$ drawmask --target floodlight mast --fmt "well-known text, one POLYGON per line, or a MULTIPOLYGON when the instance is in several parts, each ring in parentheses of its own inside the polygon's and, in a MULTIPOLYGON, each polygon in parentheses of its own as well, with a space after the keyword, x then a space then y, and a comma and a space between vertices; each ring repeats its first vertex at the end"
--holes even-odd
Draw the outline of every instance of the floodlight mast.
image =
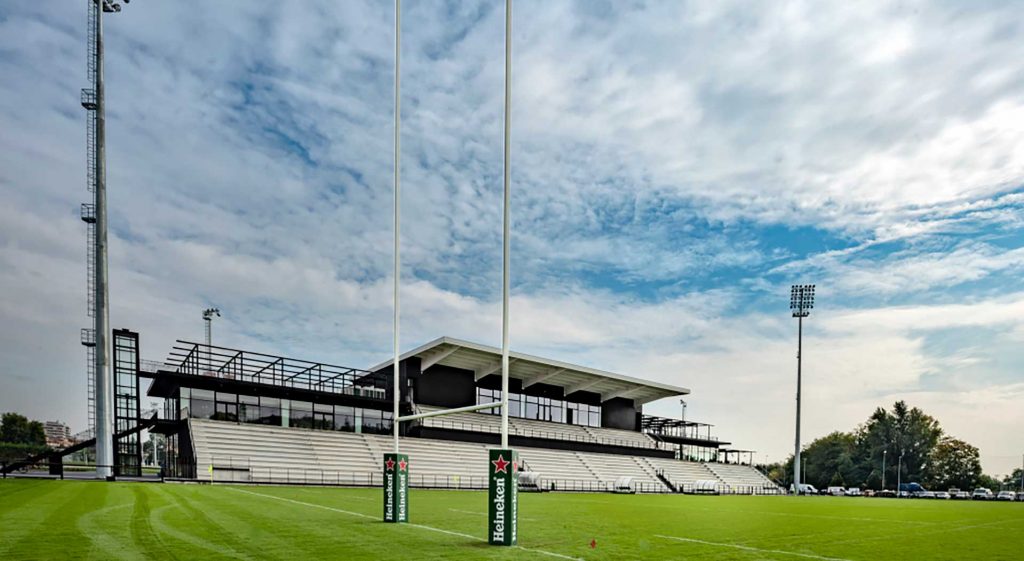
POLYGON ((220 310, 217 308, 208 308, 203 311, 202 315, 204 322, 204 330, 207 358, 207 371, 212 370, 212 320, 215 317, 221 317, 220 310))
POLYGON ((800 474, 801 446, 801 400, 802 378, 802 319, 808 317, 813 306, 815 285, 791 285, 791 306, 792 316, 798 318, 797 386, 796 403, 796 419, 794 465, 794 494, 799 495, 801 479, 800 474))
POLYGON ((95 395, 96 478, 109 479, 114 478, 113 424, 113 383, 107 331, 109 327, 109 295, 107 258, 108 252, 108 224, 106 200, 104 54, 102 22, 102 14, 121 12, 121 4, 115 0, 89 0, 90 18, 95 21, 95 34, 92 48, 94 75, 90 77, 93 81, 95 99, 92 109, 95 113, 95 156, 92 164, 95 176, 94 206, 95 211, 94 272, 94 291, 95 306, 94 329, 95 359, 94 367, 95 385, 95 395))
POLYGON ((394 306, 393 329, 393 413, 392 417, 393 431, 393 447, 395 455, 400 452, 399 436, 400 428, 399 416, 400 402, 400 350, 399 346, 400 314, 400 204, 400 66, 401 40, 401 0, 395 0, 395 65, 394 88, 394 156, 393 169, 394 191, 394 283, 393 292, 394 306))
POLYGON ((509 397, 509 358, 510 350, 509 321, 510 271, 510 160, 511 92, 512 0, 505 0, 505 71, 504 126, 504 170, 503 179, 504 201, 503 224, 503 280, 502 303, 502 331, 501 432, 501 449, 508 449, 509 397))

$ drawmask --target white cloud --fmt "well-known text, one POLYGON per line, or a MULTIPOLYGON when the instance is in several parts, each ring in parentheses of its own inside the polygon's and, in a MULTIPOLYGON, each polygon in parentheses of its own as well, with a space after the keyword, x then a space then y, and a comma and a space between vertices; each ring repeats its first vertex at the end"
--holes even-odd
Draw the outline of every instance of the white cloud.
MULTIPOLYGON (((983 453, 1005 455, 1010 425, 980 409, 962 421, 952 393, 923 389, 920 380, 955 362, 955 386, 972 374, 989 380, 976 399, 994 399, 1006 416, 1011 375, 975 347, 931 348, 928 337, 937 330, 993 329, 1001 342, 1020 341, 1020 298, 967 295, 962 305, 936 304, 944 289, 1019 271, 1021 250, 980 238, 979 224, 1019 231, 1024 164, 1020 96, 1024 48, 1013 31, 1023 16, 1012 4, 964 9, 923 1, 895 7, 875 5, 615 4, 518 2, 516 12, 513 151, 516 286, 513 319, 515 348, 692 387, 691 414, 718 424, 721 435, 780 457, 787 452, 791 430, 793 325, 759 299, 792 274, 820 272, 833 309, 813 318, 808 335, 808 435, 851 427, 880 403, 902 395, 920 399, 964 438, 991 427, 983 453), (849 240, 855 249, 804 256, 762 230, 772 225, 804 226, 849 240), (966 240, 941 247, 924 242, 951 231, 966 240), (868 250, 896 241, 907 246, 879 258, 868 250), (901 306, 887 304, 893 294, 911 294, 901 306)), ((215 303, 226 311, 215 336, 227 344, 359 366, 376 363, 387 354, 390 327, 391 19, 390 4, 215 2, 196 9, 172 3, 134 4, 106 19, 113 323, 142 330, 146 354, 156 359, 175 337, 199 338, 198 310, 215 303)), ((54 11, 41 4, 19 3, 0 11, 0 253, 0 353, 9 358, 0 374, 0 408, 24 407, 34 415, 84 421, 83 353, 76 342, 84 317, 83 229, 75 213, 84 193, 84 120, 76 92, 84 84, 84 10, 54 11), (53 395, 35 391, 40 378, 53 383, 53 395)), ((499 335, 502 13, 489 3, 407 5, 404 51, 404 345, 446 334, 494 343, 499 335)), ((675 414, 675 404, 657 404, 654 410, 675 414)))

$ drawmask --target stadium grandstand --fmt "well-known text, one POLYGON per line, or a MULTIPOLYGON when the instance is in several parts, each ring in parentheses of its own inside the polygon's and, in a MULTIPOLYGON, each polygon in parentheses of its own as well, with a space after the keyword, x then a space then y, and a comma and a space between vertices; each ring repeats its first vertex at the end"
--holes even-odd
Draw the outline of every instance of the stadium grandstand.
MULTIPOLYGON (((381 457, 390 450, 392 425, 392 361, 359 369, 178 340, 164 362, 139 361, 138 333, 115 331, 115 378, 119 387, 115 470, 122 476, 135 474, 141 461, 135 425, 144 423, 149 430, 166 436, 165 478, 217 482, 273 483, 382 486, 381 457), (148 380, 147 396, 164 400, 158 416, 144 419, 137 413, 142 380, 148 380)), ((690 492, 698 488, 720 493, 777 494, 783 491, 750 464, 754 453, 739 454, 712 434, 712 425, 643 414, 643 406, 651 401, 687 395, 688 389, 515 352, 510 355, 510 445, 518 449, 522 463, 521 488, 548 491, 690 492)), ((443 336, 400 356, 400 415, 412 414, 492 402, 500 399, 501 349, 443 336)), ((402 450, 411 457, 410 486, 425 488, 486 489, 487 453, 499 441, 500 419, 493 409, 419 419, 401 423, 402 450)))

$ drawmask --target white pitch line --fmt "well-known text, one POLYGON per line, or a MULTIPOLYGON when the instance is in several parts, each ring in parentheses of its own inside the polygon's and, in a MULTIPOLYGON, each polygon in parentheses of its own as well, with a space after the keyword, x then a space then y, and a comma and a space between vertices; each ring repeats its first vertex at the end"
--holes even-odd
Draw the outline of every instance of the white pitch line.
MULTIPOLYGON (((258 493, 237 488, 231 487, 230 489, 238 492, 271 499, 274 499, 299 505, 326 510, 368 519, 377 519, 377 517, 318 504, 305 502, 277 496, 258 493)), ((488 541, 480 537, 462 533, 429 526, 412 523, 408 523, 405 525, 413 527, 482 542, 488 541)), ((516 548, 526 551, 574 561, 583 561, 582 559, 544 550, 528 548, 516 545, 516 548)))
POLYGON ((660 535, 656 535, 656 537, 666 539, 712 546, 731 548, 760 553, 768 553, 793 556, 826 561, 851 561, 847 559, 821 556, 817 555, 794 552, 782 550, 766 549, 727 543, 706 541, 697 539, 660 535))
POLYGON ((363 518, 375 519, 375 517, 361 513, 331 507, 312 503, 308 503, 287 498, 248 491, 234 487, 228 489, 238 492, 256 496, 278 500, 304 506, 316 508, 346 514, 363 518))

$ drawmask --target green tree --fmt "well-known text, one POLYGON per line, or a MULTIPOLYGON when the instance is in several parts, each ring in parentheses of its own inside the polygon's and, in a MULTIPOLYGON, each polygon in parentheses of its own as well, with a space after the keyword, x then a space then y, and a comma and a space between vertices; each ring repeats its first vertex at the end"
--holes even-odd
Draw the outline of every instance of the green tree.
POLYGON ((885 472, 886 486, 892 488, 899 477, 897 471, 902 464, 902 478, 904 482, 927 481, 930 472, 932 453, 944 434, 937 420, 917 408, 910 408, 903 400, 894 404, 891 412, 879 407, 857 431, 858 450, 856 456, 858 475, 865 479, 876 469, 881 469, 884 453, 886 461, 885 472))
POLYGON ((930 471, 929 484, 936 488, 943 489, 953 487, 964 489, 970 489, 975 485, 982 473, 979 450, 975 447, 963 441, 947 437, 942 440, 934 449, 929 466, 930 471))
POLYGON ((838 432, 834 432, 812 442, 802 453, 802 458, 806 463, 806 482, 819 488, 831 486, 859 485, 861 481, 856 465, 856 439, 853 434, 838 432))
POLYGON ((1022 468, 1016 468, 1012 474, 1007 476, 1004 480, 1004 484, 1007 488, 1020 490, 1020 489, 1024 488, 1024 477, 1022 468))
POLYGON ((977 483, 977 487, 982 487, 990 489, 994 492, 998 492, 1002 486, 1002 482, 996 478, 985 474, 979 476, 977 483))
POLYGON ((0 420, 0 442, 41 446, 45 445, 45 434, 43 426, 39 421, 30 421, 26 416, 11 412, 3 414, 0 420))

